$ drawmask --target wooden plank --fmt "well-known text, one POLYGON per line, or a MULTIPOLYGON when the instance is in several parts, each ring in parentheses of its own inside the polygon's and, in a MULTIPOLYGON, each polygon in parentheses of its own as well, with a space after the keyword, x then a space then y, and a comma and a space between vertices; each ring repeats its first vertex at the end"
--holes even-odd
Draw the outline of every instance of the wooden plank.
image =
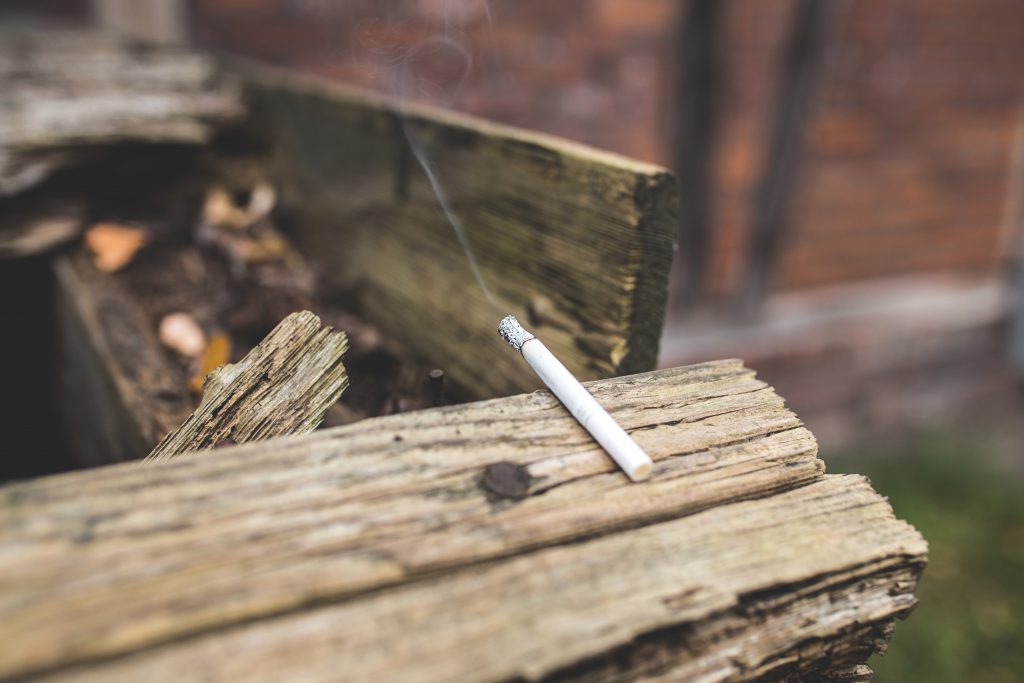
POLYGON ((294 236, 335 282, 361 301, 361 314, 447 373, 469 397, 491 397, 539 387, 539 383, 501 343, 494 330, 500 317, 517 313, 576 374, 585 379, 653 369, 663 320, 677 198, 673 177, 665 170, 549 136, 535 134, 444 111, 410 105, 403 108, 383 98, 249 65, 239 67, 248 87, 250 108, 279 153, 277 184, 284 188, 283 200, 299 224, 294 236), (469 260, 407 140, 408 134, 428 161, 463 228, 492 302, 475 280, 469 260))
POLYGON ((303 680, 400 681, 617 680, 751 680, 777 673, 807 672, 863 660, 878 637, 886 638, 889 621, 913 607, 912 591, 926 548, 916 531, 894 519, 888 505, 861 477, 835 476, 775 497, 725 506, 687 517, 565 547, 552 548, 350 600, 248 624, 147 650, 121 660, 63 672, 49 680, 180 680, 184 675, 211 680, 303 680))
POLYGON ((95 268, 84 253, 56 258, 54 265, 56 280, 59 363, 59 376, 61 383, 61 410, 70 434, 76 435, 69 442, 77 460, 87 466, 142 458, 168 433, 182 423, 191 412, 192 400, 155 338, 154 331, 145 314, 132 299, 106 275, 95 268))
POLYGON ((16 193, 36 185, 59 169, 78 163, 106 145, 130 142, 155 142, 194 145, 207 143, 218 129, 241 118, 244 110, 238 85, 222 76, 211 58, 188 51, 137 47, 110 35, 81 31, 30 31, 10 29, 0 32, 0 83, 4 91, 3 114, 0 118, 0 196, 16 193))
MULTIPOLYGON (((730 606, 767 613, 774 599, 781 624, 831 614, 825 646, 862 655, 875 638, 871 619, 883 622, 906 607, 923 551, 918 535, 892 519, 888 506, 856 479, 832 479, 823 490, 773 502, 774 494, 822 480, 814 440, 773 391, 735 360, 592 383, 591 389, 655 459, 657 468, 648 484, 630 484, 548 392, 374 419, 297 438, 222 449, 203 458, 185 458, 146 467, 114 466, 0 488, 0 677, 36 673, 150 676, 150 666, 174 673, 195 645, 192 675, 237 678, 281 677, 314 679, 347 671, 346 679, 494 680, 516 675, 534 678, 621 646, 647 631, 700 623, 730 606), (626 619, 621 627, 588 628, 587 590, 610 612, 626 619), (417 635, 427 617, 438 617, 437 657, 413 664, 433 627, 417 635), (353 609, 327 627, 335 635, 313 636, 306 628, 347 605, 353 609), (494 639, 473 637, 494 627, 484 614, 495 607, 510 617, 494 639), (392 641, 407 643, 390 671, 375 668, 392 641), (620 590, 630 577, 659 586, 631 597, 620 590), (636 529, 679 517, 688 525, 644 533, 636 529), (219 637, 232 655, 215 662, 206 655, 219 637), (841 585, 872 594, 855 601, 830 587, 842 578, 841 585), (250 635, 276 664, 242 651, 250 635), (580 643, 566 649, 562 630, 579 627, 580 643), (768 497, 736 514, 732 502, 768 497), (558 587, 570 592, 544 608, 558 587), (305 646, 291 640, 300 630, 310 637, 305 646), (681 607, 665 602, 669 585, 681 607), (564 566, 578 571, 579 591, 564 566), (806 534, 813 558, 797 540, 806 534), (594 568, 608 566, 608 582, 594 568)), ((797 646, 767 639, 765 667, 797 646)), ((702 633, 731 633, 717 616, 702 633)), ((810 638, 817 626, 805 624, 792 633, 810 638)))
POLYGON ((322 324, 316 315, 308 311, 299 311, 288 316, 261 342, 240 361, 220 366, 205 379, 201 403, 185 422, 166 436, 146 458, 147 463, 166 460, 185 453, 209 450, 225 442, 244 443, 288 435, 308 433, 319 426, 328 410, 338 399, 348 384, 348 377, 341 359, 348 347, 347 335, 322 324))

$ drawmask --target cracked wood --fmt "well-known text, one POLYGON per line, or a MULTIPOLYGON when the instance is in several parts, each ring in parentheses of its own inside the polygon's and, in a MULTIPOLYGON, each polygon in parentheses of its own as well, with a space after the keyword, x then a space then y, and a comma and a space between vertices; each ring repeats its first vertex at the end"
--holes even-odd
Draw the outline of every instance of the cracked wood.
POLYGON ((243 443, 287 435, 309 433, 321 423, 328 408, 336 402, 349 383, 342 358, 349 345, 345 333, 323 325, 318 317, 310 311, 300 311, 288 316, 239 362, 218 367, 206 379, 200 405, 181 425, 166 436, 146 458, 147 463, 169 459, 181 454, 211 449, 224 441, 243 443))
POLYGON ((884 647, 894 618, 906 613, 927 550, 918 533, 893 518, 889 505, 858 477, 824 477, 814 440, 774 392, 737 361, 723 361, 592 383, 591 389, 657 462, 651 481, 632 485, 548 392, 368 420, 350 426, 143 467, 124 465, 42 479, 0 488, 0 677, 35 675, 72 680, 159 680, 201 675, 214 680, 330 680, 343 671, 347 680, 494 681, 516 679, 680 680, 738 681, 833 671, 856 672, 870 653, 884 647))

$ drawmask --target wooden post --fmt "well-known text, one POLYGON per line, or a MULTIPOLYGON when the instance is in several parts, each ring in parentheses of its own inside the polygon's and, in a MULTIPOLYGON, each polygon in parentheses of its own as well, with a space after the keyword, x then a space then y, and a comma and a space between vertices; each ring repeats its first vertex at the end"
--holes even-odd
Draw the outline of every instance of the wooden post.
POLYGON ((304 436, 245 445, 142 467, 124 464, 0 487, 0 677, 70 681, 319 680, 379 681, 642 680, 867 680, 866 658, 885 647, 895 618, 908 614, 927 545, 860 476, 824 476, 813 438, 773 391, 735 360, 595 382, 589 388, 657 463, 650 481, 634 485, 547 392, 379 418, 304 436))
POLYGON ((790 216, 791 205, 797 189, 804 144, 811 115, 831 21, 837 0, 800 0, 795 6, 791 29, 780 71, 780 84, 777 94, 776 109, 764 169, 754 197, 745 272, 738 298, 739 310, 746 316, 754 315, 766 297, 790 216))
POLYGON ((282 190, 282 204, 299 225, 294 238, 371 322, 438 367, 470 396, 489 397, 538 388, 539 380, 523 372, 515 355, 502 352, 495 330, 498 320, 512 313, 529 322, 578 377, 592 379, 654 368, 663 323, 678 199, 674 178, 664 169, 559 139, 428 107, 402 106, 385 98, 250 64, 239 64, 238 75, 246 82, 250 106, 265 138, 273 142, 278 155, 273 180, 282 190), (430 163, 461 222, 493 301, 478 287, 466 255, 427 178, 408 146, 406 129, 431 156, 430 163))
POLYGON ((722 13, 726 5, 725 1, 690 0, 682 13, 679 31, 679 71, 676 96, 677 134, 676 174, 679 180, 680 194, 680 213, 678 231, 678 249, 674 270, 678 273, 679 305, 688 311, 700 303, 704 294, 711 225, 711 161, 715 137, 716 100, 718 92, 718 39, 722 13))

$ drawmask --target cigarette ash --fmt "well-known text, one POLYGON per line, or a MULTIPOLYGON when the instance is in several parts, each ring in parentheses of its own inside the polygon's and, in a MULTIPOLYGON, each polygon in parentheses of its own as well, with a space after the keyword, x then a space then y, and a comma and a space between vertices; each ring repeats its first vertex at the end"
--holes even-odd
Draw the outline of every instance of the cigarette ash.
POLYGON ((523 328, 514 315, 509 315, 502 319, 499 324, 498 331, 501 337, 513 348, 518 351, 522 351, 522 346, 528 341, 535 338, 532 334, 528 332, 523 328))

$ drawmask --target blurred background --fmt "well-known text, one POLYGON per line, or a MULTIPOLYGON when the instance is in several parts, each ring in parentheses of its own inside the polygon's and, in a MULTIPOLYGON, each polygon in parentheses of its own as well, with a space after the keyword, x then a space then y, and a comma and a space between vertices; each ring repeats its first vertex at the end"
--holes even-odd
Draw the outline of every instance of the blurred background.
MULTIPOLYGON (((1018 681, 1024 673, 1024 418, 1021 386, 1024 344, 1024 2, 1015 0, 499 0, 2 0, 3 23, 99 26, 163 44, 182 44, 239 55, 395 95, 395 57, 429 36, 454 41, 473 59, 465 80, 443 97, 444 105, 511 124, 555 134, 677 170, 683 199, 661 364, 667 367, 719 357, 741 356, 778 390, 818 437, 831 470, 868 473, 897 510, 928 537, 933 551, 916 617, 898 629, 889 655, 875 664, 879 680, 1018 681)), ((5 274, 5 288, 20 276, 5 274)))

